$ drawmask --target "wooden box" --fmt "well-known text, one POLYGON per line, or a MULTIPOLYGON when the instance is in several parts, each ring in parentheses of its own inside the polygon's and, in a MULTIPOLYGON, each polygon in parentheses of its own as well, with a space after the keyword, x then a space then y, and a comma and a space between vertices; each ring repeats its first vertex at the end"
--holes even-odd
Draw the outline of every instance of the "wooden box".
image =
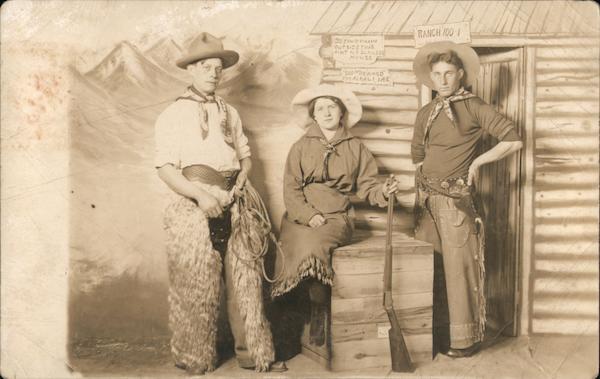
MULTIPOLYGON (((374 236, 337 249, 333 252, 332 261, 335 276, 331 299, 330 322, 326 329, 327 342, 319 347, 311 345, 308 341, 308 325, 305 329, 302 341, 302 352, 332 371, 339 371, 372 368, 391 368, 388 333, 389 327, 388 317, 383 307, 383 279, 385 244, 385 236, 374 236)), ((393 269, 392 278, 394 306, 399 317, 406 343, 414 363, 432 361, 432 312, 433 278, 433 250, 430 244, 416 240, 399 237, 393 239, 393 269)))

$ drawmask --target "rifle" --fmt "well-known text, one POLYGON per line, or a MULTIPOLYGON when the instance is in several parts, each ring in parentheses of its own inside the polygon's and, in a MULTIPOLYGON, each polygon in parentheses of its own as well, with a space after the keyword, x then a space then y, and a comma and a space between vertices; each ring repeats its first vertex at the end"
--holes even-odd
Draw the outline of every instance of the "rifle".
POLYGON ((385 253, 384 280, 384 284, 383 305, 389 319, 391 327, 388 332, 390 345, 390 349, 392 364, 392 370, 395 372, 413 372, 413 367, 409 353, 404 339, 402 333, 399 321, 396 313, 393 307, 392 290, 392 258, 393 254, 392 239, 393 210, 394 208, 395 194, 389 194, 388 205, 386 242, 385 253))

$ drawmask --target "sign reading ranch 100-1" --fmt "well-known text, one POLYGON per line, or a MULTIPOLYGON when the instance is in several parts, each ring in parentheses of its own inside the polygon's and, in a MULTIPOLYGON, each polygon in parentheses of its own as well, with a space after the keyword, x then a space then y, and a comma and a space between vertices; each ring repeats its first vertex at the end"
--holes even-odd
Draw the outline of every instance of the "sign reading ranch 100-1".
POLYGON ((389 70, 385 68, 377 68, 369 67, 380 57, 384 57, 384 36, 332 36, 333 57, 336 62, 336 66, 342 67, 342 80, 347 83, 378 85, 393 85, 390 79, 389 70))
POLYGON ((428 43, 443 41, 451 41, 459 44, 471 42, 470 27, 470 23, 468 22, 450 23, 446 24, 424 25, 416 26, 414 30, 415 47, 419 48, 428 43))

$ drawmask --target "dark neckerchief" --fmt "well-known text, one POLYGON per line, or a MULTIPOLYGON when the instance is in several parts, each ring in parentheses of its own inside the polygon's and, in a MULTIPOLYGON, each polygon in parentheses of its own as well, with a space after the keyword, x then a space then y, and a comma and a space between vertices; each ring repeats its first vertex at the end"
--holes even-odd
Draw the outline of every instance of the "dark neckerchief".
POLYGON ((326 182, 330 179, 328 169, 329 159, 332 153, 338 155, 336 147, 338 144, 355 137, 350 134, 346 128, 342 127, 336 131, 332 139, 328 141, 325 137, 318 125, 312 124, 306 134, 306 137, 317 138, 322 145, 324 146, 325 150, 323 158, 323 178, 326 182))
POLYGON ((428 142, 429 133, 433 122, 436 119, 443 109, 445 113, 452 123, 453 127, 457 127, 456 118, 451 107, 451 103, 465 100, 476 96, 471 93, 472 92, 466 91, 462 86, 451 95, 445 98, 438 95, 433 101, 433 108, 428 118, 423 137, 423 145, 428 142))

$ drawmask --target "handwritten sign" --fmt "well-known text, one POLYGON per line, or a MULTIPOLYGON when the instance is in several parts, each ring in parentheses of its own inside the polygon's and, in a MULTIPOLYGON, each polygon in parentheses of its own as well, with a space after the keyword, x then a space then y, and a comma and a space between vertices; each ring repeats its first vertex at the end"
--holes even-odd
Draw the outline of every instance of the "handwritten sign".
POLYGON ((426 25, 416 26, 414 30, 415 46, 418 48, 423 46, 428 43, 443 41, 451 41, 457 43, 467 43, 471 42, 470 30, 470 26, 469 22, 462 22, 456 23, 430 25, 426 25))
POLYGON ((390 77, 389 70, 382 68, 341 68, 343 82, 347 83, 364 84, 374 85, 393 86, 393 83, 390 77))
POLYGON ((361 65, 374 63, 378 57, 382 57, 384 54, 384 37, 380 35, 378 36, 333 36, 332 42, 333 50, 333 56, 336 61, 346 65, 357 64, 361 64, 361 65))

